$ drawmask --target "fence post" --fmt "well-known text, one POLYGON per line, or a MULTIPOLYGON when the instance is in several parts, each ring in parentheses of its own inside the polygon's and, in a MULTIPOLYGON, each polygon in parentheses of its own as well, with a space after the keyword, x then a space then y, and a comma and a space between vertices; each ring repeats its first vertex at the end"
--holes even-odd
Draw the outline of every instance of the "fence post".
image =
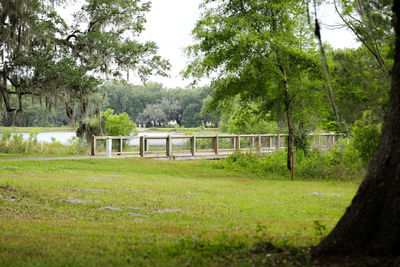
POLYGON ((144 151, 147 152, 149 150, 148 145, 148 141, 146 138, 144 141, 144 151))
POLYGON ((92 138, 91 147, 91 155, 94 156, 95 156, 96 152, 96 138, 93 134, 92 138))
POLYGON ((173 156, 172 155, 172 148, 171 135, 168 135, 168 136, 166 140, 166 155, 169 157, 173 156))
POLYGON ((218 149, 219 139, 217 134, 214 138, 213 136, 213 142, 215 155, 218 155, 218 149))
POLYGON ((232 149, 236 149, 236 139, 237 138, 233 137, 231 139, 231 147, 232 149))
POLYGON ((262 144, 261 139, 261 135, 258 135, 257 140, 257 153, 260 154, 261 154, 261 148, 262 144))
POLYGON ((190 140, 191 144, 191 152, 192 156, 195 156, 196 150, 196 136, 192 136, 190 140))
POLYGON ((121 155, 122 153, 123 147, 123 143, 121 135, 119 140, 118 138, 117 141, 117 153, 118 151, 117 155, 121 155))
POLYGON ((336 140, 335 139, 335 135, 330 136, 332 137, 331 142, 331 151, 333 148, 336 140))
POLYGON ((107 158, 111 158, 112 156, 112 139, 109 137, 107 137, 106 142, 106 156, 107 158))
POLYGON ((276 150, 279 150, 280 148, 280 137, 279 133, 276 137, 276 150))
POLYGON ((240 135, 237 135, 236 138, 235 146, 235 150, 238 150, 236 151, 240 150, 240 135))
POLYGON ((250 151, 253 152, 254 148, 254 137, 252 137, 254 136, 250 137, 250 151))
POLYGON ((144 157, 145 153, 145 136, 140 136, 140 156, 143 157, 144 157))

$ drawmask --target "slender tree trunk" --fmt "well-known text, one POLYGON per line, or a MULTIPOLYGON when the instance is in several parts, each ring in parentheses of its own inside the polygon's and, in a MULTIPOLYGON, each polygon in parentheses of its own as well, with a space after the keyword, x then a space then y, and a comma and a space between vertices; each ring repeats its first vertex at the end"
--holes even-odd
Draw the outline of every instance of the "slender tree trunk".
MULTIPOLYGON (((324 74, 325 85, 328 93, 329 99, 330 104, 335 117, 335 120, 340 130, 347 132, 348 131, 348 127, 345 121, 343 120, 342 122, 335 100, 334 92, 332 82, 330 71, 328 65, 326 58, 325 51, 322 43, 320 30, 320 26, 317 17, 315 20, 315 34, 318 40, 319 50, 320 48, 321 62, 324 72, 325 76, 324 74), (343 122, 344 128, 345 129, 343 129, 342 124, 343 122)), ((315 13, 317 14, 316 10, 315 13)))
POLYGON ((287 159, 287 166, 288 170, 292 170, 291 157, 291 152, 293 151, 294 147, 294 136, 293 115, 293 105, 289 90, 289 86, 287 78, 286 70, 283 66, 279 66, 283 76, 285 101, 286 109, 287 122, 288 126, 288 130, 287 159))
MULTIPOLYGON (((345 213, 338 223, 329 235, 315 248, 314 252, 318 254, 337 254, 364 253, 376 255, 383 255, 387 254, 400 255, 400 26, 398 20, 395 24, 396 38, 396 45, 395 62, 392 77, 391 93, 389 103, 388 112, 380 143, 368 170, 367 174, 351 204, 347 209, 345 213)), ((397 18, 400 18, 400 1, 394 0, 394 11, 397 18)))

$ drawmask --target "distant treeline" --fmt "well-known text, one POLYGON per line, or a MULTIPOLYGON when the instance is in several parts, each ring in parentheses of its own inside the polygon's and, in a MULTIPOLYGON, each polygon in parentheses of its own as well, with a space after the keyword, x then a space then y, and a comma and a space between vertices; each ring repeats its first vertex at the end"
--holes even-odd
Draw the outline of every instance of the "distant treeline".
MULTIPOLYGON (((202 125, 210 127, 217 127, 219 122, 219 117, 205 111, 205 107, 211 92, 211 88, 207 87, 186 89, 179 88, 173 89, 167 89, 162 84, 149 82, 145 85, 135 85, 116 83, 110 83, 103 86, 99 89, 99 92, 92 96, 91 103, 92 109, 97 108, 102 112, 110 108, 117 114, 125 112, 138 126, 151 127, 167 127, 172 124, 187 127, 197 127, 202 125)), ((0 112, 0 125, 5 126, 11 125, 13 118, 15 126, 24 127, 32 126, 36 127, 65 126, 71 124, 66 114, 65 106, 62 102, 49 110, 44 103, 40 103, 38 99, 24 99, 24 110, 11 119, 5 110, 0 112)), ((77 106, 75 112, 80 113, 77 106)), ((11 101, 18 101, 14 97, 11 101)))

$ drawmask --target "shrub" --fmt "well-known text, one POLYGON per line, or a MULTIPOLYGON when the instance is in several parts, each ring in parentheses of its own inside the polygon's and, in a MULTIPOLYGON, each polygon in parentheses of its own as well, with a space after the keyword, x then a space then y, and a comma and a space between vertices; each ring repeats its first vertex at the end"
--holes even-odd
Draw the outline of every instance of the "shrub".
POLYGON ((8 129, 6 130, 2 133, 2 136, 1 141, 4 142, 11 139, 11 130, 8 129))
MULTIPOLYGON (((357 180, 361 178, 365 175, 366 170, 358 153, 351 144, 348 144, 347 140, 339 140, 334 149, 330 152, 322 152, 318 150, 314 150, 310 151, 305 155, 303 150, 299 150, 295 152, 295 162, 294 166, 295 176, 297 179, 352 180, 357 180)), ((257 174, 257 176, 288 177, 290 173, 287 169, 286 164, 286 160, 287 154, 285 150, 279 150, 272 153, 268 153, 261 156, 257 154, 236 152, 228 157, 226 160, 222 160, 216 163, 216 168, 222 168, 240 172, 257 174)))
POLYGON ((135 123, 133 123, 130 119, 129 115, 125 112, 118 115, 114 114, 114 110, 110 109, 107 109, 106 111, 101 114, 101 117, 102 127, 105 135, 117 136, 121 135, 122 136, 128 136, 132 134, 137 134, 137 131, 135 123))
POLYGON ((89 121, 85 121, 81 123, 76 132, 76 134, 81 140, 85 140, 89 143, 92 139, 92 135, 101 136, 99 135, 120 136, 125 136, 136 135, 138 133, 135 122, 131 121, 129 115, 125 112, 118 115, 114 114, 114 110, 108 109, 100 115, 100 119, 93 120, 89 121))
POLYGON ((381 125, 377 124, 371 123, 371 120, 369 120, 367 115, 365 115, 362 120, 356 121, 354 126, 352 130, 353 142, 354 148, 358 151, 361 158, 364 164, 364 165, 368 165, 372 158, 373 154, 377 147, 380 139, 381 133, 381 125))

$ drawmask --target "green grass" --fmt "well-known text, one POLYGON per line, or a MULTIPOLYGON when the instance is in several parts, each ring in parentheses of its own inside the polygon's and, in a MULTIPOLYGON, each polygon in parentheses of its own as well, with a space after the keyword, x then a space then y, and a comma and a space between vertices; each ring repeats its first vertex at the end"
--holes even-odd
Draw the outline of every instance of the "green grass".
POLYGON ((0 219, 0 266, 66 266, 123 265, 132 264, 136 266, 217 265, 243 265, 250 264, 244 253, 260 241, 269 241, 280 247, 314 245, 333 227, 351 201, 358 184, 341 182, 291 181, 284 177, 272 181, 265 177, 253 177, 243 174, 215 168, 213 161, 161 161, 141 159, 124 159, 94 160, 0 162, 0 219), (314 192, 329 194, 339 194, 340 197, 310 195, 314 192), (67 199, 84 200, 86 204, 67 203, 67 199), (102 210, 105 206, 118 207, 118 211, 102 210), (159 212, 166 210, 175 211, 170 213, 159 212), (139 216, 132 217, 129 212, 139 216))
POLYGON ((7 130, 9 130, 14 133, 20 133, 39 132, 71 132, 76 131, 71 127, 6 127, 0 126, 0 133, 4 132, 7 130))
POLYGON ((53 153, 48 153, 44 152, 42 153, 39 152, 35 153, 29 152, 31 153, 0 153, 0 159, 8 159, 27 158, 39 158, 43 157, 47 158, 62 157, 71 157, 90 156, 89 151, 83 152, 85 153, 69 152, 65 152, 61 150, 61 151, 53 153))

